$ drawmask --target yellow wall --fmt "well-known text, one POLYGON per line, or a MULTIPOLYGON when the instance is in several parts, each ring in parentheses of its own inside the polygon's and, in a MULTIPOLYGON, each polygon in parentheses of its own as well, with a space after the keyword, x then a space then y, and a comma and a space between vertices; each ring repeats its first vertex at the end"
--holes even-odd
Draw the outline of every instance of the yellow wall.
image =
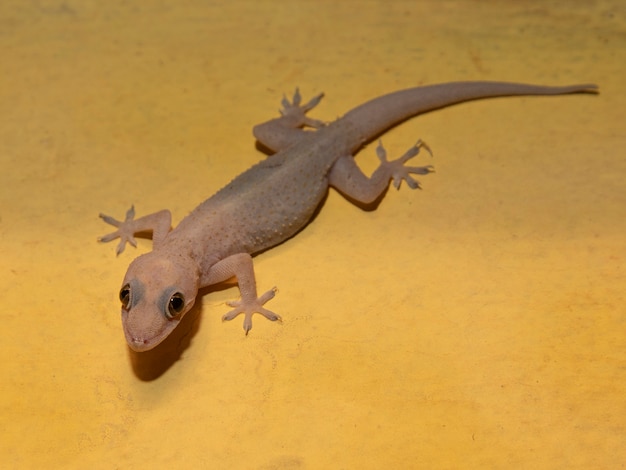
MULTIPOLYGON (((624 465, 626 400, 625 215, 626 29, 623 2, 316 1, 204 2, 5 0, 0 7, 0 282, 2 305, 0 336, 0 458, 3 468, 122 468, 311 469, 334 468, 619 468, 624 465), (171 341, 151 353, 130 354, 121 332, 117 293, 128 262, 152 246, 146 238, 116 258, 113 246, 95 243, 109 229, 97 217, 100 211, 121 217, 132 203, 140 215, 169 207, 176 223, 198 203, 264 155, 255 149, 251 126, 276 115, 282 95, 299 86, 305 98, 324 91, 327 96, 311 116, 329 121, 369 98, 404 87, 464 79, 524 81, 551 84, 598 82, 603 92, 598 96, 500 99, 466 104, 411 120, 383 137, 389 155, 400 155, 420 137, 432 146, 436 173, 422 178, 424 191, 390 190, 377 211, 363 212, 332 191, 315 222, 294 239, 255 258, 259 289, 280 288, 270 307, 284 317, 282 326, 257 318, 248 338, 239 321, 221 324, 227 301, 240 295, 236 287, 208 291, 171 341)), ((361 167, 371 172, 376 162, 373 144, 359 154, 361 167)))

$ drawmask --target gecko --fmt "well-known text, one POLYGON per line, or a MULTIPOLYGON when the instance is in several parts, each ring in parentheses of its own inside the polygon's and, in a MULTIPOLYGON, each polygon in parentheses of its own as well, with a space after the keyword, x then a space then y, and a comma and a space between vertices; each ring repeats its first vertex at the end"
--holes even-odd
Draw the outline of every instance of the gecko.
POLYGON ((159 344, 179 325, 182 318, 193 306, 201 288, 236 278, 241 299, 226 303, 232 308, 222 319, 229 320, 244 314, 243 326, 246 336, 252 327, 252 316, 256 313, 272 321, 280 321, 281 317, 264 306, 276 293, 275 287, 258 296, 252 256, 285 241, 295 235, 310 221, 331 187, 355 204, 366 205, 379 202, 392 181, 397 190, 403 181, 412 189, 420 188, 420 183, 410 175, 425 175, 434 171, 432 166, 410 166, 406 163, 422 151, 431 152, 427 144, 419 140, 398 158, 389 160, 380 140, 375 150, 380 163, 368 178, 355 163, 354 156, 360 149, 390 128, 416 115, 466 101, 504 96, 525 95, 555 95, 598 92, 597 85, 544 86, 516 83, 485 81, 466 81, 429 85, 401 90, 375 98, 351 110, 333 122, 327 123, 308 117, 306 113, 319 104, 323 93, 304 103, 297 88, 291 100, 282 97, 280 116, 253 127, 254 137, 268 150, 269 156, 242 173, 191 212, 172 230, 170 210, 164 210, 135 219, 134 205, 129 209, 123 221, 100 213, 102 219, 117 230, 99 238, 102 243, 120 239, 116 252, 120 255, 127 243, 136 246, 134 235, 140 232, 152 232, 153 249, 130 262, 119 293, 123 330, 128 346, 138 352, 150 350, 159 344))

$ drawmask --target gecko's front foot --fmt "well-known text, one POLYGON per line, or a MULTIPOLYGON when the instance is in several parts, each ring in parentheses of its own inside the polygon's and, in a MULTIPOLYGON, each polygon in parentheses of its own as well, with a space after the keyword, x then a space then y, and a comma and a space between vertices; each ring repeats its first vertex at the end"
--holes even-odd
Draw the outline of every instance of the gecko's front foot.
POLYGON ((293 121, 294 127, 307 126, 317 129, 324 126, 324 122, 307 117, 306 113, 318 105, 323 97, 323 92, 311 99, 308 103, 301 105, 301 96, 298 88, 296 88, 293 98, 291 102, 284 96, 281 102, 283 108, 279 110, 282 116, 293 121))
POLYGON ((103 242, 108 242, 120 237, 120 241, 116 249, 116 254, 118 255, 124 251, 126 243, 128 243, 135 247, 138 245, 134 237, 135 229, 134 219, 135 213, 134 206, 132 206, 127 212, 124 221, 120 221, 110 216, 100 213, 99 216, 105 222, 118 228, 119 229, 115 231, 98 238, 98 241, 103 242))
POLYGON ((386 152, 380 140, 376 152, 378 157, 381 162, 381 166, 387 167, 390 176, 393 180, 393 184, 396 189, 399 189, 402 180, 405 180, 408 185, 411 189, 416 189, 420 188, 419 182, 412 178, 410 174, 417 174, 424 175, 435 171, 432 165, 423 166, 419 167, 405 166, 406 162, 419 154, 420 151, 423 147, 432 157, 432 152, 428 145, 419 139, 416 144, 409 149, 406 153, 396 160, 388 161, 386 152))
POLYGON ((229 321, 235 318, 241 314, 245 315, 243 326, 246 336, 252 327, 252 315, 255 313, 259 313, 269 320, 274 321, 281 321, 281 317, 273 312, 264 308, 263 305, 274 297, 277 289, 275 287, 254 300, 240 300, 227 302, 227 305, 235 308, 222 317, 222 320, 229 321))

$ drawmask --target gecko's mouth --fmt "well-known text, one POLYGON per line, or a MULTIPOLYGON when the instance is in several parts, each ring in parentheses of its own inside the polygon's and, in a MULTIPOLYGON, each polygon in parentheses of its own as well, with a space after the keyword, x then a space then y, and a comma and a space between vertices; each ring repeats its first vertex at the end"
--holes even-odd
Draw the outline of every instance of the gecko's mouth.
POLYGON ((171 329, 166 329, 160 332, 155 336, 147 338, 133 335, 124 328, 126 339, 128 345, 133 351, 140 352, 146 351, 152 349, 162 342, 170 333, 171 329))
POLYGON ((151 345, 151 341, 147 340, 143 340, 138 338, 132 338, 128 343, 131 348, 135 351, 139 352, 143 351, 152 347, 151 345))
POLYGON ((125 338, 128 345, 133 351, 142 352, 152 349, 161 343, 175 329, 181 319, 166 320, 156 332, 152 328, 149 333, 138 332, 128 324, 128 312, 123 310, 122 311, 122 321, 125 338))

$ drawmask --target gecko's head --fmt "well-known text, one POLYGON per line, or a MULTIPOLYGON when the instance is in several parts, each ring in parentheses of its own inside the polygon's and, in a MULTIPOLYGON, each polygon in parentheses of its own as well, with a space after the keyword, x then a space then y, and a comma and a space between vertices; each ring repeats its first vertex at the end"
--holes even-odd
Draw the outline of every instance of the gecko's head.
POLYGON ((119 296, 122 303, 121 315, 125 337, 130 348, 139 352, 152 349, 167 337, 178 325, 183 316, 193 307, 198 290, 198 267, 192 260, 180 257, 164 257, 152 252, 140 256, 131 263, 125 276, 119 296))

